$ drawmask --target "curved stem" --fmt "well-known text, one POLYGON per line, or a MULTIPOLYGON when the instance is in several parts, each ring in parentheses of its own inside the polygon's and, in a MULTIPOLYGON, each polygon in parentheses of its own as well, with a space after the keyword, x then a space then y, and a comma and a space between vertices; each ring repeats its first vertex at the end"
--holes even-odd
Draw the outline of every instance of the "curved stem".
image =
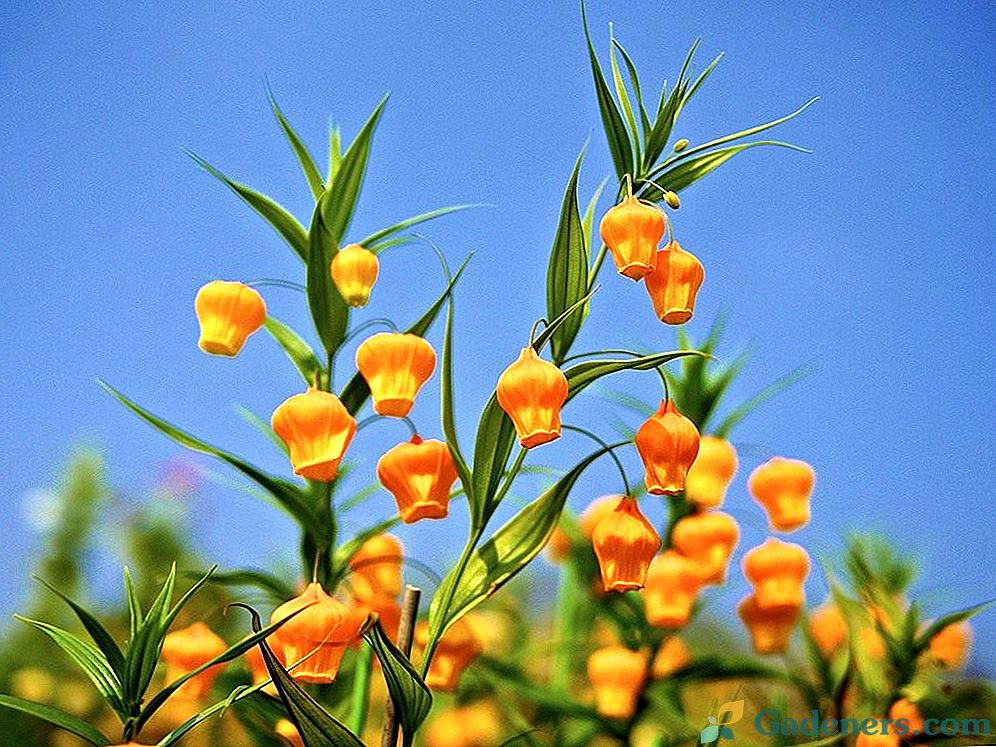
POLYGON ((579 427, 564 424, 561 428, 576 432, 586 436, 603 447, 612 459, 617 467, 623 483, 624 489, 624 495, 631 496, 632 494, 628 480, 626 476, 624 468, 620 460, 614 451, 614 447, 610 447, 608 443, 590 431, 579 427))
POLYGON ((564 364, 578 359, 600 355, 611 354, 628 355, 632 357, 642 357, 641 354, 630 350, 622 349, 601 349, 603 350, 592 351, 575 354, 564 359, 561 363, 564 364))
POLYGON ((530 347, 533 346, 536 333, 540 324, 544 324, 544 327, 549 327, 549 322, 544 318, 539 318, 533 325, 530 332, 529 343, 530 347))
POLYGON ((306 292, 306 287, 301 284, 281 279, 267 278, 261 278, 244 283, 250 287, 262 287, 266 286, 273 287, 279 287, 294 290, 301 292, 306 292))
POLYGON ((408 427, 412 436, 418 435, 417 428, 411 419, 407 417, 397 418, 373 414, 359 421, 356 428, 357 433, 375 422, 388 421, 394 422, 403 421, 408 427))
POLYGON ((605 244, 602 244, 595 258, 590 271, 587 291, 591 292, 597 280, 597 277, 602 266, 607 252, 607 248, 605 244))

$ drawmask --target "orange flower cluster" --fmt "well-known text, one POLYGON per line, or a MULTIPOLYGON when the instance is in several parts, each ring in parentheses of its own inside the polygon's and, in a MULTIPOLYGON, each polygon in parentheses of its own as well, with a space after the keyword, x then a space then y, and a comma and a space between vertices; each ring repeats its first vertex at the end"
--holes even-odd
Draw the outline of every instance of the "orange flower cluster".
POLYGON ((809 571, 809 556, 802 547, 770 537, 761 545, 748 552, 743 559, 743 570, 746 577, 754 587, 754 593, 743 600, 738 607, 738 613, 750 633, 755 651, 763 654, 780 653, 786 650, 804 603, 804 592, 803 585, 809 571))
MULTIPOLYGON (((166 681, 171 683, 207 663, 227 650, 227 644, 203 622, 196 622, 190 626, 168 634, 163 641, 162 657, 167 666, 166 681)), ((191 678, 178 689, 178 694, 193 700, 202 700, 208 696, 223 665, 213 665, 191 678)))

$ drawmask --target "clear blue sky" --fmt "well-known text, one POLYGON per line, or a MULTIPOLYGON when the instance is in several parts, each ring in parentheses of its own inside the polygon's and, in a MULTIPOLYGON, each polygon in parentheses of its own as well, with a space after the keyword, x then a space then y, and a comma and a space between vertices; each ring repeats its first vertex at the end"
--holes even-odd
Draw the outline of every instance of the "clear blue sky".
MULTIPOLYGON (((263 90, 264 75, 315 152, 323 155, 328 114, 351 136, 385 90, 393 93, 374 148, 355 235, 438 205, 478 201, 496 206, 447 219, 428 230, 453 259, 477 251, 458 296, 459 421, 466 442, 483 399, 543 308, 544 269, 564 183, 579 147, 593 135, 581 182, 586 195, 609 171, 575 2, 540 3, 309 3, 179 4, 5 2, 0 9, 0 223, 3 239, 0 452, 4 483, 0 520, 6 528, 0 575, 0 614, 9 615, 27 582, 24 562, 36 537, 23 519, 22 496, 50 482, 68 448, 81 437, 104 446, 116 486, 137 494, 177 449, 110 400, 94 383, 101 376, 165 417, 276 470, 280 457, 230 410, 240 402, 265 415, 300 384, 272 342, 260 335, 236 361, 211 360, 197 351, 192 300, 198 286, 211 278, 299 277, 300 264, 267 227, 180 152, 183 145, 307 217, 310 197, 270 116, 263 90)), ((703 36, 701 64, 721 50, 727 57, 684 117, 680 134, 697 141, 786 114, 815 94, 823 101, 778 133, 816 152, 753 151, 688 191, 675 221, 684 244, 703 258, 708 274, 691 332, 699 335, 722 308, 730 313, 727 354, 751 343, 756 353, 735 393, 742 398, 803 361, 817 360, 817 372, 749 419, 734 441, 810 460, 819 472, 812 525, 797 536, 815 552, 833 552, 847 528, 881 528, 926 563, 917 588, 931 613, 966 606, 994 595, 993 330, 996 8, 988 2, 591 3, 589 11, 599 48, 605 52, 609 19, 650 82, 673 76, 691 39, 703 36)), ((210 485, 197 506, 198 541, 225 565, 264 563, 290 549, 291 529, 267 507, 236 491, 210 485)), ((674 333, 655 322, 641 287, 606 274, 581 346, 641 343, 671 349, 674 333)), ((441 282, 430 253, 415 247, 388 254, 369 314, 412 320, 441 282)), ((412 552, 437 567, 457 553, 463 530, 458 520, 405 531, 412 552)), ((747 455, 729 504, 748 524, 745 547, 763 536, 743 485, 756 458, 747 455)), ((296 294, 271 288, 266 295, 272 312, 304 327, 308 317, 296 294)), ((977 663, 996 667, 996 613, 978 621, 977 663)), ((375 454, 403 435, 387 424, 370 430, 363 470, 372 475, 375 454)), ((572 504, 618 488, 607 465, 582 482, 572 504)), ((415 413, 427 435, 437 435, 435 394, 430 391, 415 413)), ((656 395, 653 377, 633 375, 612 383, 649 398, 656 395)), ((576 441, 551 448, 543 458, 563 461, 589 447, 576 441)), ((118 563, 98 552, 94 563, 118 563)))

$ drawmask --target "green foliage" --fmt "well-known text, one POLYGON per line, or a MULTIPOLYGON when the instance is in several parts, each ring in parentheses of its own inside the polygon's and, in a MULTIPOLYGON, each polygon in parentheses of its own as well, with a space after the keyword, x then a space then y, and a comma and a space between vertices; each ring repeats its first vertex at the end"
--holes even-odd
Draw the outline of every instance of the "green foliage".
POLYGON ((411 744, 415 733, 430 711, 432 704, 432 696, 428 688, 405 654, 393 644, 384 632, 380 622, 376 621, 364 634, 365 639, 373 649, 381 663, 385 679, 395 710, 399 715, 406 747, 411 744))

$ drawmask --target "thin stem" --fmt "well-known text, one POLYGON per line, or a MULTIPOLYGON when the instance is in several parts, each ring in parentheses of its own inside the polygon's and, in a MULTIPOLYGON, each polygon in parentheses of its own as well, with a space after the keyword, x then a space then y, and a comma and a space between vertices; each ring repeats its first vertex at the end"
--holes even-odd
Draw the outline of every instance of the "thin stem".
POLYGON ((265 278, 249 281, 244 284, 250 287, 279 287, 294 290, 301 292, 306 292, 306 287, 300 283, 279 279, 265 278))
POLYGON ((353 685, 350 710, 350 730, 355 734, 362 737, 366 724, 369 701, 373 651, 369 644, 364 643, 359 651, 354 672, 353 685))
POLYGON ((600 355, 609 354, 628 355, 634 357, 642 357, 641 354, 633 351, 622 349, 601 349, 603 350, 592 351, 575 354, 564 359, 561 363, 564 364, 578 359, 600 355))
POLYGON ((536 333, 540 324, 544 324, 544 327, 549 327, 549 322, 544 318, 536 320, 531 329, 529 340, 529 345, 533 346, 536 333))
POLYGON ((605 259, 607 252, 607 248, 605 244, 602 244, 596 256, 591 268, 587 290, 587 292, 591 292, 597 280, 597 277, 605 259))
POLYGON ((590 431, 579 427, 564 424, 561 428, 576 432, 586 436, 597 443, 605 449, 616 465, 622 480, 624 488, 624 495, 631 496, 632 492, 621 461, 614 452, 614 447, 610 447, 608 443, 590 431))
MULTIPOLYGON (((421 592, 420 588, 407 584, 403 600, 398 633, 398 647, 406 657, 410 658, 421 592)), ((381 747, 396 747, 398 739, 399 724, 392 699, 389 697, 386 703, 385 721, 382 733, 381 747)))
POLYGON ((356 428, 357 433, 375 422, 388 421, 396 422, 397 421, 402 421, 407 425, 410 432, 413 437, 418 435, 418 431, 415 425, 411 419, 407 417, 398 418, 378 415, 374 414, 367 417, 359 421, 356 428))
POLYGON ((664 397, 665 401, 670 401, 669 386, 666 374, 662 366, 655 367, 655 369, 659 376, 663 385, 664 393, 664 397))

